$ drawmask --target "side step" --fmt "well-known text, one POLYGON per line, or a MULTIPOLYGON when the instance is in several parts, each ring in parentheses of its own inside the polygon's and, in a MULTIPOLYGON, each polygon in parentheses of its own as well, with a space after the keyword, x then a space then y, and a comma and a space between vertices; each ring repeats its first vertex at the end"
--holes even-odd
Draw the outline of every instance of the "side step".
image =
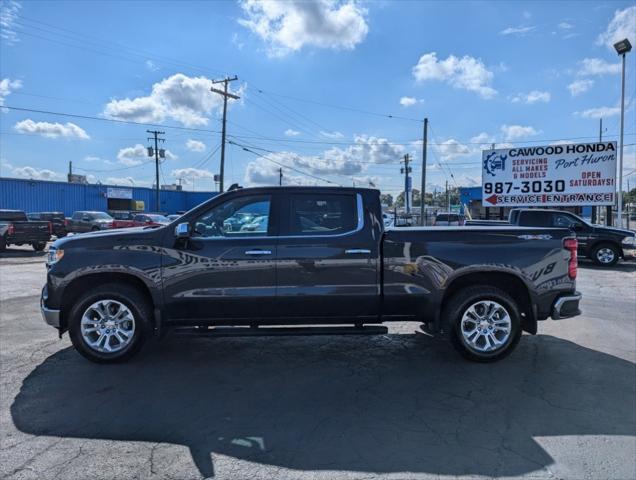
POLYGON ((380 335, 388 333, 388 328, 384 326, 379 326, 373 325, 371 326, 352 327, 346 326, 335 327, 331 326, 305 327, 212 327, 207 328, 203 327, 182 327, 174 328, 172 333, 184 336, 201 336, 224 337, 255 336, 292 336, 325 335, 380 335))

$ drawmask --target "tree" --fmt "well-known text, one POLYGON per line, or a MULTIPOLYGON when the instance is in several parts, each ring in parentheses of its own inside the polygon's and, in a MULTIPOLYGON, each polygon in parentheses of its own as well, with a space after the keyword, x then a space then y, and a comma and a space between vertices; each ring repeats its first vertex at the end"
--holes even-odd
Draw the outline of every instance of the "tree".
POLYGON ((394 202, 393 197, 391 194, 385 193, 387 194, 382 194, 380 195, 380 199, 381 203, 383 206, 392 207, 394 202))

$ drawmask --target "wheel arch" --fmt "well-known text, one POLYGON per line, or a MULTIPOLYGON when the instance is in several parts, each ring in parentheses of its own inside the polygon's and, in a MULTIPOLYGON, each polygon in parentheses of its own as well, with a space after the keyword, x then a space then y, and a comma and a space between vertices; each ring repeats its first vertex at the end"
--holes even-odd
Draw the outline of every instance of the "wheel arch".
POLYGON ((589 258, 593 260, 593 256, 596 249, 603 245, 609 245, 616 248, 618 252, 620 258, 624 258, 622 247, 619 242, 608 239, 597 239, 589 248, 589 258))

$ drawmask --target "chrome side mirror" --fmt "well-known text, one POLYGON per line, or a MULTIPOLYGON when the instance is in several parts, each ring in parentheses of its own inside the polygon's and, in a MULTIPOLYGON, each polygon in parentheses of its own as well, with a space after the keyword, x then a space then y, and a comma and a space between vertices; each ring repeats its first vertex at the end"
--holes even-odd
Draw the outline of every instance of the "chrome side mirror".
POLYGON ((175 236, 178 238, 188 238, 190 235, 190 231, 189 224, 186 222, 182 223, 179 223, 175 228, 175 236))

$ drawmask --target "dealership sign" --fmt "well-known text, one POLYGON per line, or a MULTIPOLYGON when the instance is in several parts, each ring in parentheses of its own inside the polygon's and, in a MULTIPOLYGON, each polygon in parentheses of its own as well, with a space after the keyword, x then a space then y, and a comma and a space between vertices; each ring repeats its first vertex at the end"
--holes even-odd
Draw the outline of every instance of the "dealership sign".
POLYGON ((611 205, 615 203, 617 146, 615 141, 593 143, 539 146, 488 150, 482 151, 482 204, 487 207, 502 206, 611 205))
POLYGON ((124 188, 108 187, 107 190, 107 198, 118 199, 132 199, 133 195, 132 189, 128 188, 124 188))

